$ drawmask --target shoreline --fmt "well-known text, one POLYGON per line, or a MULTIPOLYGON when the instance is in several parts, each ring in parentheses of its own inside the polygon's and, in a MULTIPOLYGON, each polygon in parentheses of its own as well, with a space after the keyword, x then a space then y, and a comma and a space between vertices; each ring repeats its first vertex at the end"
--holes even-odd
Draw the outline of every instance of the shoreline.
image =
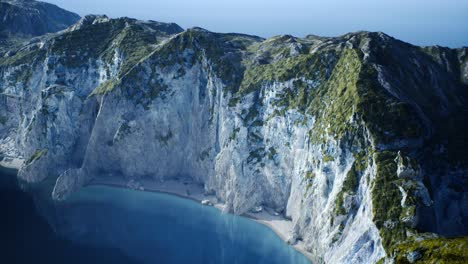
MULTIPOLYGON (((148 179, 139 180, 137 186, 129 186, 129 182, 125 182, 123 178, 96 178, 84 186, 91 186, 95 185, 108 186, 118 188, 132 189, 136 191, 141 191, 157 193, 162 193, 170 195, 174 195, 178 197, 191 200, 200 204, 204 200, 208 200, 213 204, 205 206, 211 206, 223 212, 225 205, 219 201, 215 195, 206 195, 202 186, 188 179, 169 180, 161 182, 157 182, 156 180, 146 180, 148 179)), ((303 255, 313 263, 314 258, 310 252, 306 251, 304 243, 302 241, 298 241, 294 244, 290 244, 288 241, 292 234, 293 226, 292 221, 287 219, 281 215, 277 216, 271 213, 269 208, 265 208, 259 213, 248 212, 238 216, 247 218, 252 220, 267 227, 271 230, 282 240, 289 246, 293 247, 297 251, 303 255)))
POLYGON ((4 156, 0 156, 0 167, 11 169, 19 170, 23 164, 24 163, 24 159, 10 157, 4 156))
MULTIPOLYGON (((107 186, 117 188, 122 188, 131 189, 137 191, 141 191, 157 193, 162 193, 176 196, 180 198, 187 199, 200 203, 204 200, 208 200, 213 204, 205 206, 211 206, 223 212, 226 205, 219 201, 216 196, 205 194, 204 189, 201 184, 196 183, 189 179, 177 179, 158 182, 154 180, 143 179, 135 182, 136 186, 129 186, 129 182, 121 178, 109 177, 99 177, 92 180, 83 186, 107 186)), ((314 258, 311 253, 305 250, 305 246, 302 241, 297 241, 294 245, 288 242, 292 234, 293 225, 291 221, 280 215, 274 215, 272 209, 268 208, 264 208, 261 212, 256 213, 248 212, 238 216, 247 218, 252 220, 267 227, 275 233, 285 243, 303 255, 313 263, 314 258)), ((4 157, 0 162, 0 168, 9 169, 19 171, 20 168, 24 161, 23 159, 4 157)))

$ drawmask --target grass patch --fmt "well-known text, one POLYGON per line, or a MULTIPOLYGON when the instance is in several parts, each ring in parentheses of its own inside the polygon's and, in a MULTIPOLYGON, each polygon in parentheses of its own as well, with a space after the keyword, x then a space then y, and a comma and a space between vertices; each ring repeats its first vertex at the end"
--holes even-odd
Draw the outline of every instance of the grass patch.
POLYGON ((424 239, 421 241, 416 241, 413 239, 399 244, 394 247, 394 251, 396 263, 409 263, 406 257, 409 252, 416 251, 421 253, 421 258, 414 263, 426 263, 441 264, 458 263, 462 264, 467 263, 468 257, 468 237, 464 237, 456 238, 436 238, 424 239))
POLYGON ((39 150, 38 148, 25 162, 25 164, 26 166, 31 164, 35 161, 40 159, 42 157, 47 154, 48 150, 49 149, 43 149, 39 150))

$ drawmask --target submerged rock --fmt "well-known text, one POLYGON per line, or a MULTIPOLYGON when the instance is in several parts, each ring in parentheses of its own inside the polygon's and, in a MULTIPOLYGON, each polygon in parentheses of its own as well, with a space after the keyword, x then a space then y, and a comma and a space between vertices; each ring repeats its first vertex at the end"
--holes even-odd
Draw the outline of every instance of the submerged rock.
POLYGON ((201 203, 202 205, 213 206, 213 204, 210 200, 206 199, 204 200, 202 200, 201 203))

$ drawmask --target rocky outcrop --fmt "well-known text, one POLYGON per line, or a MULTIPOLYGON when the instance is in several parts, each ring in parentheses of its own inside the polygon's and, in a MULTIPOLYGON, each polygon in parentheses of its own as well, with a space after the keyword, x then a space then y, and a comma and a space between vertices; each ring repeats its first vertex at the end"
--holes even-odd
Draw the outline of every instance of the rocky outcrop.
POLYGON ((0 0, 0 19, 2 22, 0 25, 0 30, 2 37, 9 36, 30 37, 43 35, 47 33, 53 33, 65 29, 74 24, 80 19, 79 15, 60 8, 55 5, 43 2, 28 0, 0 0))
POLYGON ((4 112, 6 122, 0 128, 2 138, 14 138, 15 151, 27 159, 18 176, 28 182, 42 182, 46 179, 54 179, 50 191, 54 199, 61 200, 93 178, 102 175, 136 180, 143 177, 158 180, 185 176, 204 185, 206 192, 215 194, 231 213, 241 214, 261 206, 271 208, 292 219, 295 225, 293 240, 302 240, 318 262, 339 263, 374 263, 384 258, 390 259, 410 253, 398 247, 403 243, 420 237, 423 231, 452 236, 467 234, 466 187, 452 184, 462 180, 467 171, 466 152, 454 147, 449 136, 464 124, 456 122, 466 108, 466 88, 461 71, 449 70, 441 65, 460 65, 458 57, 446 64, 436 60, 423 49, 396 40, 382 33, 358 32, 334 38, 280 36, 268 39, 239 34, 217 34, 198 28, 183 30, 177 25, 123 18, 111 19, 101 16, 87 16, 75 25, 57 35, 42 37, 15 51, 14 55, 0 58, 0 90, 5 97, 17 99, 0 107, 14 109, 17 115, 4 112), (441 211, 447 203, 451 203, 449 211, 441 211), (439 169, 433 170, 435 158, 439 169))

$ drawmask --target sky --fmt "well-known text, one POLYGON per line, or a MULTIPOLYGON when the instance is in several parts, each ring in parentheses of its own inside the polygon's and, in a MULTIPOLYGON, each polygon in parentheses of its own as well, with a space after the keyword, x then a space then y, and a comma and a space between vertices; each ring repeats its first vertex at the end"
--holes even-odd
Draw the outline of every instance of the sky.
POLYGON ((250 34, 264 37, 285 34, 301 37, 311 34, 322 36, 337 36, 347 33, 361 30, 374 31, 380 31, 399 39, 417 45, 437 45, 453 47, 468 46, 468 0, 234 0, 96 0, 41 0, 54 4, 83 16, 87 14, 104 14, 112 18, 124 16, 146 20, 154 20, 164 22, 174 22, 184 28, 197 26, 216 32, 233 32, 250 34))

